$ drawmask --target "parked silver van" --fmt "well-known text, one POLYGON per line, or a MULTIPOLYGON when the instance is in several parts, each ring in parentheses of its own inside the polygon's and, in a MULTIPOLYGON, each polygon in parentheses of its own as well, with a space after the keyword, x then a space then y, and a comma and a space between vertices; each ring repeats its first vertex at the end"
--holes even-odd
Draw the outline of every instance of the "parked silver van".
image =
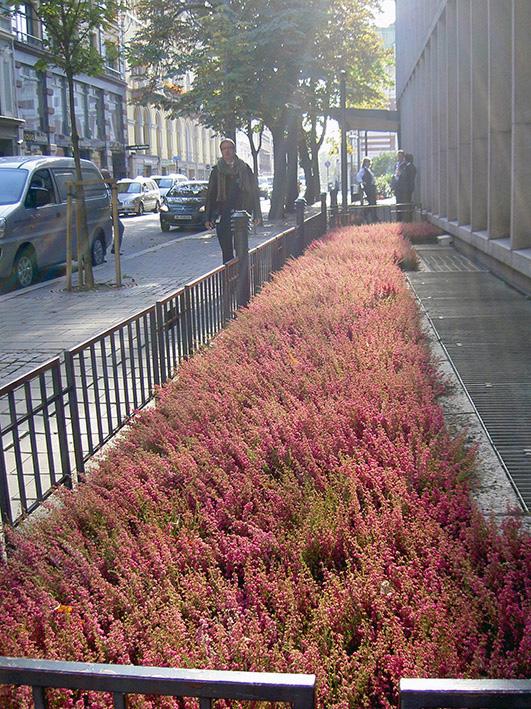
MULTIPOLYGON (((75 181, 74 158, 58 158, 46 156, 14 156, 0 158, 0 279, 12 279, 17 287, 28 286, 33 282, 39 270, 57 264, 64 263, 66 259, 66 211, 67 183, 75 181)), ((102 176, 94 164, 87 160, 81 160, 83 180, 87 182, 85 189, 89 238, 93 265, 103 264, 107 248, 112 242, 111 210, 109 197, 102 176)), ((73 253, 77 253, 75 219, 73 219, 73 253)))

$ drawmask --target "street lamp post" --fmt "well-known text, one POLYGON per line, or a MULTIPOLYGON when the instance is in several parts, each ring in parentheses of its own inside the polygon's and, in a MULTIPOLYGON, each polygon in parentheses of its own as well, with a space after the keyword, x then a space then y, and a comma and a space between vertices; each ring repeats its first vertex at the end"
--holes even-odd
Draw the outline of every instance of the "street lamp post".
POLYGON ((348 179, 347 152, 346 108, 346 71, 342 70, 340 74, 340 102, 341 124, 341 181, 342 203, 342 210, 345 215, 347 212, 348 196, 348 187, 347 183, 348 179))

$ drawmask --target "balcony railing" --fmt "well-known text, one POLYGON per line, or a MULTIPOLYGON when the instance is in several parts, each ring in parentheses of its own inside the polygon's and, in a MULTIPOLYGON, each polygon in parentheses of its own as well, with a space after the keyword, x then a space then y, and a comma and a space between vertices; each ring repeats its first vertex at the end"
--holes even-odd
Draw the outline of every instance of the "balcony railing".
POLYGON ((0 684, 31 686, 36 709, 44 709, 47 705, 47 688, 58 688, 112 693, 114 709, 126 709, 128 694, 156 695, 199 698, 201 709, 211 708, 217 698, 250 702, 263 701, 287 703, 296 709, 314 709, 315 675, 201 670, 190 670, 155 667, 69 662, 36 659, 0 657, 0 684))

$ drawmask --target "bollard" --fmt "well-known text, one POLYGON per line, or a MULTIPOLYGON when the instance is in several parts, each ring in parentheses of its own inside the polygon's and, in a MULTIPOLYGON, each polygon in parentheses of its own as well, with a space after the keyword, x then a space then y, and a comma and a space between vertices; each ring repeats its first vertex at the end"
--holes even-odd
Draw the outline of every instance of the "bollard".
POLYGON ((320 196, 321 202, 321 207, 322 229, 322 233, 323 235, 327 232, 328 228, 327 211, 327 194, 323 191, 320 196))
POLYGON ((293 256, 300 256, 304 251, 306 245, 305 240, 305 230, 304 215, 306 204, 307 204, 305 198, 300 197, 294 202, 296 213, 297 235, 297 243, 295 249, 296 253, 293 256))
POLYGON ((231 226, 234 242, 235 254, 238 259, 237 297, 238 306, 241 307, 247 305, 250 299, 250 285, 249 258, 248 239, 250 215, 245 211, 236 211, 232 214, 231 221, 231 226))

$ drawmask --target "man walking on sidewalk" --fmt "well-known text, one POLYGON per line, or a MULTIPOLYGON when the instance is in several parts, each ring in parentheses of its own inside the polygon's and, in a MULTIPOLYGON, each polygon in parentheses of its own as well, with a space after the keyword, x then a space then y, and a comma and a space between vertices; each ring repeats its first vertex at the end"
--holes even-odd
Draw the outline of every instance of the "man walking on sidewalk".
POLYGON ((209 182, 205 209, 207 218, 205 224, 208 229, 212 229, 215 223, 217 235, 222 251, 223 263, 226 263, 234 258, 233 241, 231 229, 231 214, 237 210, 244 210, 253 216, 255 224, 259 223, 260 208, 259 195, 256 177, 249 166, 236 155, 235 143, 230 139, 226 138, 221 141, 220 148, 222 157, 212 169, 209 182))

